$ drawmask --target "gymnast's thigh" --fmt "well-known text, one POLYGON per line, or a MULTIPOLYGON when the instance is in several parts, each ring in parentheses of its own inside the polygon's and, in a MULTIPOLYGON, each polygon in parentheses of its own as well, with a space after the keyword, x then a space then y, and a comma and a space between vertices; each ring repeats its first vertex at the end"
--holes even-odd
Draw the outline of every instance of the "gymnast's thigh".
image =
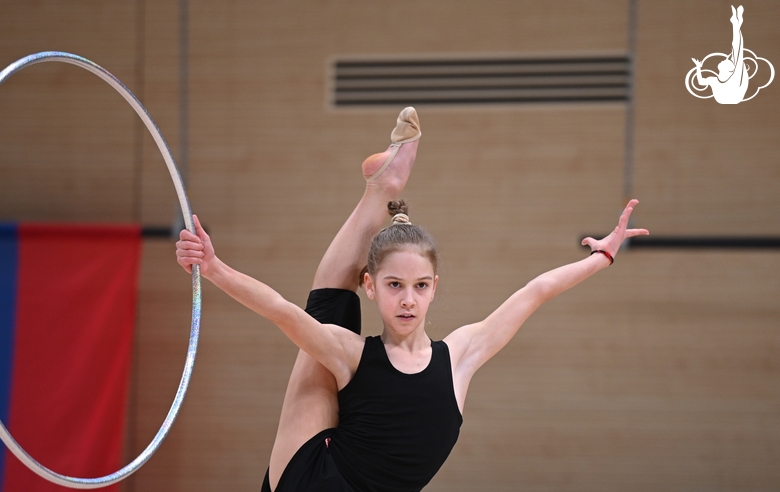
MULTIPOLYGON (((279 421, 277 436, 271 455, 270 468, 274 482, 281 478, 280 473, 287 468, 288 464, 296 452, 314 435, 325 429, 338 426, 338 412, 337 387, 335 379, 329 371, 305 352, 300 351, 291 373, 279 421)), ((334 324, 359 333, 361 319, 359 298, 355 292, 341 289, 324 288, 312 291, 307 302, 306 311, 313 317, 323 323, 334 324)))
MULTIPOLYGON (((290 461, 284 471, 274 492, 355 492, 337 468, 328 448, 328 440, 334 429, 326 429, 313 437, 301 446, 290 461)), ((260 492, 271 492, 268 470, 260 492)))
POLYGON ((331 288, 313 289, 309 295, 305 311, 321 323, 338 325, 359 334, 361 333, 361 313, 359 296, 355 292, 348 290, 331 288))

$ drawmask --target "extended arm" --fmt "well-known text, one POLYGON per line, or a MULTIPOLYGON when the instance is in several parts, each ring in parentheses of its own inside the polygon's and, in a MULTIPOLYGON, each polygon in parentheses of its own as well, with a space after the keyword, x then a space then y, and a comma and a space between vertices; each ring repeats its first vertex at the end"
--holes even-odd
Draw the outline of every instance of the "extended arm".
POLYGON ((704 78, 701 71, 702 62, 694 58, 692 59, 696 66, 696 79, 700 86, 705 87, 709 85, 709 80, 714 77, 710 77, 704 78))
POLYGON ((352 332, 334 326, 321 324, 296 305, 288 301, 267 285, 232 268, 217 258, 209 237, 202 228, 197 217, 194 217, 197 236, 185 230, 181 232, 180 239, 177 243, 177 262, 189 272, 193 264, 199 264, 204 277, 239 302, 275 324, 299 347, 308 353, 332 372, 341 386, 350 380, 359 360, 362 347, 362 339, 352 332))
MULTIPOLYGON (((513 295, 483 321, 463 327, 455 331, 445 339, 451 351, 457 379, 467 382, 476 371, 480 367, 508 343, 528 317, 543 304, 583 281, 602 269, 610 265, 611 261, 605 254, 597 253, 577 262, 562 266, 538 276, 513 295)), ((598 241, 592 238, 585 238, 581 244, 591 247, 592 251, 603 251, 614 257, 617 253, 624 239, 635 236, 649 234, 646 229, 626 229, 632 210, 639 201, 631 200, 622 213, 617 226, 607 237, 598 241)))

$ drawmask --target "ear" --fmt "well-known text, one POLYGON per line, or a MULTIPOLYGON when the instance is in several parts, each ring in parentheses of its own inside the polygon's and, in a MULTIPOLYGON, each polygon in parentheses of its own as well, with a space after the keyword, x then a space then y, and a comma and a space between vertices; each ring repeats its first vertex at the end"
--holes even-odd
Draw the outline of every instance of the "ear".
POLYGON ((439 276, 437 275, 434 276, 431 298, 432 301, 435 297, 436 288, 439 280, 439 276))
POLYGON ((364 275, 364 280, 363 284, 366 292, 367 297, 372 301, 375 297, 375 288, 373 280, 367 271, 364 275))

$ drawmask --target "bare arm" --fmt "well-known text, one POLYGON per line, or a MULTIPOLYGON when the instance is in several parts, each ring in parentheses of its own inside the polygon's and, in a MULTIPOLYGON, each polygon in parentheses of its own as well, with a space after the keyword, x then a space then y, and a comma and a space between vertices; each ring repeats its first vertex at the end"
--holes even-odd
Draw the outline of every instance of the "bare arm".
MULTIPOLYGON (((480 322, 465 326, 453 332, 445 340, 450 348, 456 379, 463 381, 466 385, 476 371, 510 341, 528 317, 543 304, 583 281, 602 269, 610 265, 610 260, 605 254, 593 254, 585 259, 554 269, 535 278, 514 294, 484 320, 480 322)), ((614 257, 625 238, 648 234, 646 229, 627 229, 628 221, 635 205, 639 202, 632 199, 622 213, 617 226, 610 235, 599 241, 589 237, 583 240, 583 244, 591 247, 592 251, 604 251, 614 257)))
POLYGON ((692 59, 696 66, 696 75, 697 81, 700 86, 705 87, 709 85, 709 81, 712 77, 703 78, 701 70, 702 64, 703 63, 693 57, 692 59))
POLYGON ((192 264, 200 264, 202 275, 215 285, 242 304, 275 324, 299 347, 308 353, 333 373, 341 388, 351 379, 357 366, 362 349, 363 339, 350 331, 331 325, 321 324, 296 305, 288 301, 266 284, 233 269, 216 257, 210 239, 201 226, 198 219, 194 217, 197 236, 185 230, 181 232, 180 239, 177 243, 177 262, 189 272, 192 264))

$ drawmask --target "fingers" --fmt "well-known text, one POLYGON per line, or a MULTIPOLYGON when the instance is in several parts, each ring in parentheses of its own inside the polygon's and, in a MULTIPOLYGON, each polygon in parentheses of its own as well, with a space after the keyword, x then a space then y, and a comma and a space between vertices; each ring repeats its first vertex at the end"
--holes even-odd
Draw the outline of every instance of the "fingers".
POLYGON ((185 229, 180 232, 180 237, 176 244, 177 249, 181 248, 184 249, 203 249, 204 247, 203 241, 197 236, 193 234, 185 229))
POLYGON ((201 243, 201 241, 199 237, 189 231, 185 229, 183 229, 180 233, 180 241, 188 241, 196 243, 201 243))
POLYGON ((623 212, 623 215, 628 215, 630 218, 630 216, 633 211, 634 207, 640 202, 636 199, 630 199, 623 212))
POLYGON ((649 231, 646 229, 630 229, 626 230, 626 237, 633 237, 641 235, 649 235, 649 231))
POLYGON ((195 232, 193 233, 187 229, 183 229, 180 233, 180 239, 198 242, 201 242, 208 239, 208 235, 205 231, 196 215, 192 215, 195 232))
POLYGON ((635 206, 640 202, 635 199, 631 199, 627 204, 620 216, 618 224, 612 232, 607 236, 600 240, 590 237, 582 238, 581 245, 590 247, 592 251, 600 250, 607 251, 613 256, 617 253, 626 238, 642 235, 648 235, 649 231, 645 229, 634 228, 628 229, 628 223, 635 206))
POLYGON ((587 246, 592 248, 590 249, 595 249, 595 243, 597 242, 594 238, 590 237, 586 237, 581 241, 582 246, 587 246))
POLYGON ((183 249, 204 249, 204 241, 210 239, 201 225, 197 216, 193 215, 193 221, 195 228, 195 234, 184 228, 180 233, 180 241, 176 243, 177 249, 181 247, 183 249))
POLYGON ((184 257, 179 257, 177 253, 177 263, 185 269, 188 273, 192 273, 192 265, 200 264, 202 260, 196 258, 184 257))
POLYGON ((192 256, 203 257, 205 246, 202 240, 187 230, 182 230, 180 234, 180 240, 176 242, 177 256, 192 256))
POLYGON ((627 228, 630 217, 633 211, 633 207, 638 204, 638 200, 633 199, 629 201, 629 202, 621 214, 618 224, 618 230, 624 230, 627 228))
POLYGON ((649 231, 646 229, 639 229, 635 228, 631 229, 627 229, 628 223, 632 212, 633 212, 634 207, 640 202, 635 199, 631 199, 628 203, 622 214, 620 218, 618 227, 624 231, 624 235, 628 238, 633 237, 640 235, 649 235, 649 231))
POLYGON ((202 252, 195 252, 185 250, 181 250, 177 249, 177 263, 185 269, 188 273, 192 273, 192 265, 198 265, 202 264, 202 257, 197 256, 197 253, 200 253, 202 256, 202 252))
POLYGON ((193 215, 193 219, 196 233, 199 238, 204 239, 208 237, 208 236, 202 226, 197 216, 198 215, 193 215))
POLYGON ((184 242, 180 241, 176 243, 176 252, 177 260, 183 260, 192 263, 200 263, 205 256, 205 253, 202 245, 195 244, 190 242, 184 242))
POLYGON ((196 231, 198 236, 185 229, 180 232, 180 239, 176 244, 176 253, 177 261, 188 273, 192 273, 192 265, 201 264, 205 255, 205 247, 200 235, 206 235, 196 217, 193 217, 196 231))

